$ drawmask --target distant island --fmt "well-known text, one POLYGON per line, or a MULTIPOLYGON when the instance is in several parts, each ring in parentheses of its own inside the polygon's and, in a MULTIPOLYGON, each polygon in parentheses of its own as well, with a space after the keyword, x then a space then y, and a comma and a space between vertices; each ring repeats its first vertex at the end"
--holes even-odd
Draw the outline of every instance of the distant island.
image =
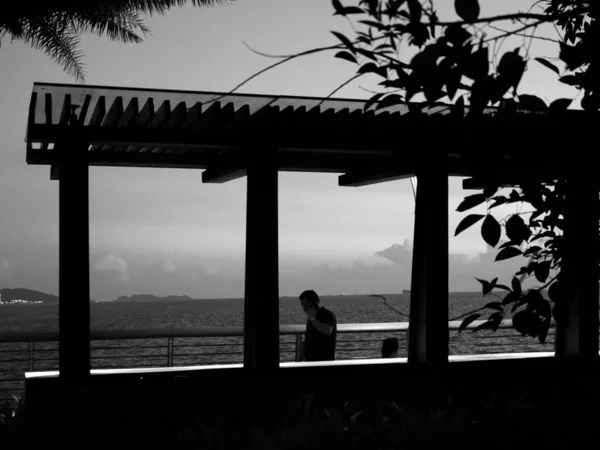
POLYGON ((12 289, 4 288, 0 290, 0 304, 58 304, 58 297, 53 295, 33 290, 22 288, 18 288, 12 289))
POLYGON ((133 295, 130 297, 124 296, 120 296, 112 302, 152 302, 175 301, 185 301, 196 300, 191 297, 186 295, 180 296, 175 296, 171 295, 163 297, 156 296, 147 294, 141 294, 137 295, 133 295))

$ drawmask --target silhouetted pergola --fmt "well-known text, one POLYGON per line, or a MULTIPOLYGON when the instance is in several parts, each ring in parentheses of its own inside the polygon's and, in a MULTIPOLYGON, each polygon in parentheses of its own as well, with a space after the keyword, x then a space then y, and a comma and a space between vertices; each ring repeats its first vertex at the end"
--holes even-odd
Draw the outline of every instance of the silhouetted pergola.
POLYGON ((470 177, 464 181, 465 188, 478 188, 498 183, 506 186, 559 177, 568 178, 564 268, 570 275, 576 294, 570 308, 570 321, 557 329, 556 348, 558 356, 598 357, 598 188, 593 156, 586 148, 595 130, 588 114, 577 111, 549 112, 522 111, 508 116, 491 109, 481 118, 465 116, 467 110, 443 104, 427 107, 413 103, 365 112, 363 100, 331 99, 35 83, 30 104, 27 133, 27 164, 51 166, 50 178, 59 181, 59 268, 59 376, 66 380, 83 380, 90 374, 89 222, 88 166, 176 168, 202 169, 202 183, 221 183, 247 176, 246 269, 244 327, 244 367, 249 369, 268 370, 279 368, 278 223, 278 171, 338 173, 340 186, 360 186, 416 176, 418 180, 416 207, 409 333, 409 363, 443 364, 448 361, 448 176, 470 177))

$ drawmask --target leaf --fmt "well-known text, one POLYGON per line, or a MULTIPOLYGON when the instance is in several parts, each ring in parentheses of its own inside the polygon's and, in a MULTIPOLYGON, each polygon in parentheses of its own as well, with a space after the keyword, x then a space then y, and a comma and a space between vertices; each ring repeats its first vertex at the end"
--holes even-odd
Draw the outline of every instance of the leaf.
POLYGON ((516 89, 523 75, 527 63, 524 60, 519 54, 519 49, 515 49, 514 51, 506 52, 502 57, 498 66, 498 70, 499 92, 497 92, 497 100, 501 99, 508 89, 512 87, 516 89))
POLYGON ((543 249, 539 246, 535 246, 535 245, 530 247, 525 251, 524 256, 527 257, 536 253, 540 252, 543 249))
POLYGON ((350 52, 346 51, 341 51, 337 53, 336 52, 335 57, 338 58, 343 59, 354 63, 358 63, 356 59, 350 52))
POLYGON ((512 247, 507 247, 509 248, 502 249, 498 254, 495 259, 495 261, 500 261, 512 258, 516 256, 522 255, 522 251, 516 248, 512 247))
POLYGON ((522 290, 521 283, 519 279, 515 277, 513 277, 511 281, 511 283, 513 291, 514 292, 519 295, 521 294, 522 290))
POLYGON ((549 105, 549 110, 555 112, 567 110, 573 101, 572 99, 562 98, 560 99, 555 100, 549 105))
POLYGON ((531 235, 531 233, 529 229, 520 215, 516 214, 509 218, 506 224, 505 230, 508 237, 515 245, 519 245, 531 235))
POLYGON ((471 214, 463 219, 456 228, 455 235, 456 236, 476 223, 485 217, 485 216, 477 214, 471 214))
MULTIPOLYGON (((463 75, 475 81, 481 80, 485 80, 489 72, 489 58, 488 47, 481 47, 479 50, 469 55, 467 60, 462 64, 463 75)), ((486 83, 486 91, 489 87, 489 83, 486 83)))
POLYGON ((385 68, 379 68, 376 64, 372 62, 368 62, 360 67, 357 71, 357 74, 372 73, 376 73, 385 78, 387 72, 385 68))
POLYGON ((356 6, 348 6, 350 7, 345 7, 341 10, 340 14, 346 16, 346 15, 357 14, 364 14, 365 12, 360 8, 356 6))
POLYGON ((459 17, 463 20, 468 23, 473 22, 478 19, 480 12, 480 8, 478 0, 455 0, 455 11, 459 17))
POLYGON ((459 327, 458 332, 459 333, 465 329, 466 327, 479 318, 481 314, 472 314, 463 320, 463 321, 459 327))
POLYGON ((461 47, 472 35, 459 24, 452 24, 445 29, 444 35, 448 42, 452 43, 454 47, 461 47))
POLYGON ((482 224, 481 230, 481 234, 485 242, 492 247, 495 247, 498 243, 500 239, 501 233, 501 229, 500 225, 497 221, 492 215, 488 214, 482 224))
POLYGON ((339 39, 347 48, 352 54, 356 54, 356 50, 353 44, 347 37, 340 33, 335 31, 331 31, 331 33, 339 39))
POLYGON ((338 0, 332 0, 332 5, 335 11, 334 15, 341 14, 341 12, 344 8, 340 1, 338 0))
POLYGON ((380 31, 390 28, 379 22, 368 20, 360 20, 358 23, 366 25, 370 27, 376 28, 379 32, 380 31))
POLYGON ((517 332, 521 333, 522 336, 526 336, 531 331, 532 317, 534 316, 532 312, 528 311, 520 311, 513 316, 512 320, 513 326, 517 332))
POLYGON ((540 329, 538 338, 540 343, 544 346, 547 337, 550 326, 550 319, 545 319, 547 320, 542 321, 540 329))
POLYGON ((415 23, 420 22, 422 13, 422 8, 421 4, 419 0, 408 0, 408 5, 410 16, 410 20, 415 23))
POLYGON ((497 321, 493 320, 488 320, 473 329, 473 333, 474 333, 481 330, 490 329, 494 331, 497 329, 498 325, 497 321))
POLYGON ((518 96, 520 106, 525 109, 533 111, 543 111, 547 110, 548 106, 546 104, 542 99, 538 97, 533 95, 524 94, 518 96))
POLYGON ((390 94, 381 100, 380 100, 378 104, 375 109, 376 110, 384 109, 383 108, 400 104, 403 101, 401 96, 396 94, 390 94))
POLYGON ((365 103, 364 107, 364 111, 366 111, 373 105, 379 101, 379 99, 385 95, 384 93, 379 93, 374 95, 365 103))
POLYGON ((519 300, 521 295, 515 292, 509 292, 504 298, 502 302, 502 305, 506 306, 519 300))
POLYGON ((490 293, 493 289, 494 286, 489 282, 486 280, 475 278, 476 280, 482 284, 482 295, 485 296, 490 293))
POLYGON ((491 309, 501 312, 505 311, 504 310, 504 309, 501 302, 490 302, 485 305, 484 308, 491 309))
POLYGON ((559 81, 565 84, 576 87, 580 87, 583 81, 581 77, 574 75, 567 75, 560 78, 559 77, 559 81))
POLYGON ((549 275, 550 267, 550 263, 549 261, 545 261, 543 262, 537 263, 534 270, 534 274, 536 278, 539 282, 544 283, 547 279, 549 275))
POLYGON ((510 241, 505 242, 505 243, 498 247, 498 249, 503 249, 509 247, 511 247, 517 245, 517 244, 511 241, 510 241))
POLYGON ((508 202, 508 198, 507 198, 504 196, 499 196, 494 198, 494 203, 492 203, 489 207, 489 209, 491 209, 506 203, 508 202))
POLYGON ((482 193, 466 196, 456 209, 457 212, 463 212, 481 204, 487 200, 486 196, 482 193))
POLYGON ((558 68, 553 64, 547 60, 543 58, 539 57, 536 57, 535 60, 546 67, 553 71, 558 75, 560 75, 560 72, 558 68))

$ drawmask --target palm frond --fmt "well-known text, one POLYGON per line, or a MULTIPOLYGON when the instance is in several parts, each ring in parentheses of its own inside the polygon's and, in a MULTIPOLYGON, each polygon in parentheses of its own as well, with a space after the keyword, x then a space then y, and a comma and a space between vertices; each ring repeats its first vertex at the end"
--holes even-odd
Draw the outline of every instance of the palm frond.
POLYGON ((82 61, 83 54, 79 47, 81 34, 90 33, 127 43, 138 43, 143 40, 138 31, 144 36, 150 33, 140 17, 141 14, 152 15, 166 13, 170 8, 183 6, 188 3, 198 7, 204 7, 233 2, 229 0, 58 0, 47 0, 43 2, 31 2, 21 0, 11 5, 11 9, 3 12, 0 18, 0 43, 7 34, 13 40, 22 40, 36 49, 40 49, 61 65, 66 72, 72 75, 79 81, 85 81, 85 73, 82 61))
POLYGON ((83 53, 79 47, 80 41, 79 35, 73 32, 71 28, 62 22, 34 20, 22 22, 22 33, 12 37, 22 40, 27 44, 46 53, 49 57, 62 66, 66 72, 81 82, 85 81, 85 73, 83 61, 83 53))

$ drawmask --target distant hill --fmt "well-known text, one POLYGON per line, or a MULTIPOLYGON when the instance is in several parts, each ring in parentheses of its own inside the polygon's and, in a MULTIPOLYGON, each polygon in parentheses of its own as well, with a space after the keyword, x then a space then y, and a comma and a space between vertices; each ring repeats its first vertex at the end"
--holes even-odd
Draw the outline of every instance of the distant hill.
POLYGON ((170 295, 171 296, 160 297, 152 295, 144 294, 134 295, 130 297, 125 296, 121 296, 114 300, 114 302, 153 302, 162 301, 176 301, 195 300, 187 295, 180 296, 176 296, 170 295))
POLYGON ((12 289, 4 288, 0 290, 1 302, 9 302, 15 300, 22 300, 34 302, 40 301, 44 303, 51 304, 58 304, 58 297, 56 296, 33 290, 22 288, 18 288, 12 289))

